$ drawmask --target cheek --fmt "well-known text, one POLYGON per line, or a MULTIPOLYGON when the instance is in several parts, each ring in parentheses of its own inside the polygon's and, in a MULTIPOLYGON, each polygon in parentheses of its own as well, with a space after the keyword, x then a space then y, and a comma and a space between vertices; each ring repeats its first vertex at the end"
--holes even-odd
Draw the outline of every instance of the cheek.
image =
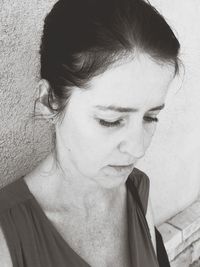
POLYGON ((108 140, 107 136, 106 136, 99 130, 93 124, 87 123, 87 127, 80 124, 75 122, 75 123, 71 124, 70 128, 68 128, 68 133, 66 139, 67 145, 71 151, 71 155, 76 163, 81 168, 88 166, 91 168, 97 168, 102 166, 108 157, 112 149, 111 144, 108 140))
POLYGON ((144 134, 144 143, 145 149, 147 149, 151 143, 153 137, 156 130, 157 124, 155 123, 151 124, 146 126, 148 127, 145 127, 144 134))

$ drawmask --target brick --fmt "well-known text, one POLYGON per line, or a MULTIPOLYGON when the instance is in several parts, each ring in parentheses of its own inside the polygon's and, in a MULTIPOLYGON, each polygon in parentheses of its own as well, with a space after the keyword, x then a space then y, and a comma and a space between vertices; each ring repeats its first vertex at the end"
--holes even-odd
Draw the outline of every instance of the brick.
POLYGON ((192 244, 192 262, 198 261, 200 258, 200 239, 198 240, 192 244))
POLYGON ((183 240, 185 240, 189 237, 200 228, 200 202, 198 201, 196 201, 196 202, 182 212, 178 214, 167 222, 174 226, 181 230, 182 230, 183 240))
POLYGON ((192 262, 191 249, 191 247, 188 248, 183 252, 174 260, 170 263, 171 265, 171 267, 189 267, 192 262))
POLYGON ((169 256, 170 260, 172 260, 180 254, 194 243, 198 240, 200 240, 200 228, 199 230, 192 234, 189 238, 185 240, 180 244, 173 250, 171 251, 169 256))
POLYGON ((200 260, 199 260, 195 262, 190 265, 189 267, 200 267, 200 260))

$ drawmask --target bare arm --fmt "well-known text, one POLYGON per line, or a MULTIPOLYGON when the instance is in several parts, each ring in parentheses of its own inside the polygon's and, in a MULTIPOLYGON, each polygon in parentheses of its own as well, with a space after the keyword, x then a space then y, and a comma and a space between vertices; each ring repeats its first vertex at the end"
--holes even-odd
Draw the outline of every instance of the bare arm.
POLYGON ((146 215, 146 219, 148 223, 149 228, 150 230, 151 238, 155 252, 155 253, 157 252, 156 247, 156 241, 155 232, 154 223, 153 214, 151 202, 151 201, 149 197, 147 211, 146 215))
POLYGON ((7 246, 7 244, 3 233, 0 227, 0 266, 3 267, 13 267, 13 266, 9 250, 7 246))

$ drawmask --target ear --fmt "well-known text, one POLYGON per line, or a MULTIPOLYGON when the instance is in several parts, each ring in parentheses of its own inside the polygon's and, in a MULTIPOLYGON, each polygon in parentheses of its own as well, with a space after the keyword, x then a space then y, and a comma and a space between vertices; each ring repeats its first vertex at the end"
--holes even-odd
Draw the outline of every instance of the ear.
POLYGON ((53 114, 52 110, 49 107, 48 98, 50 87, 50 85, 48 81, 44 79, 41 79, 38 84, 38 94, 39 94, 38 98, 38 102, 40 105, 40 114, 41 112, 43 116, 52 116, 53 114))

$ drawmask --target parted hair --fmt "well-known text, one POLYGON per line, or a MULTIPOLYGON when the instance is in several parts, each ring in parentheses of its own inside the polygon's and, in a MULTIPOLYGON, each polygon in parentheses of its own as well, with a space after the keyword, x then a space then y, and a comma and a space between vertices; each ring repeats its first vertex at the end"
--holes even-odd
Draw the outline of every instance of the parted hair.
POLYGON ((62 112, 66 106, 71 94, 73 87, 77 87, 86 89, 91 79, 98 74, 102 73, 110 67, 117 61, 130 57, 134 59, 136 52, 145 53, 153 59, 158 62, 174 65, 176 74, 179 68, 179 61, 178 57, 180 48, 180 44, 172 30, 162 15, 149 3, 142 0, 60 0, 55 4, 50 12, 45 19, 40 49, 41 63, 41 78, 47 80, 50 85, 47 102, 50 109, 58 114, 62 112), (56 109, 53 105, 54 102, 57 103, 56 109))

